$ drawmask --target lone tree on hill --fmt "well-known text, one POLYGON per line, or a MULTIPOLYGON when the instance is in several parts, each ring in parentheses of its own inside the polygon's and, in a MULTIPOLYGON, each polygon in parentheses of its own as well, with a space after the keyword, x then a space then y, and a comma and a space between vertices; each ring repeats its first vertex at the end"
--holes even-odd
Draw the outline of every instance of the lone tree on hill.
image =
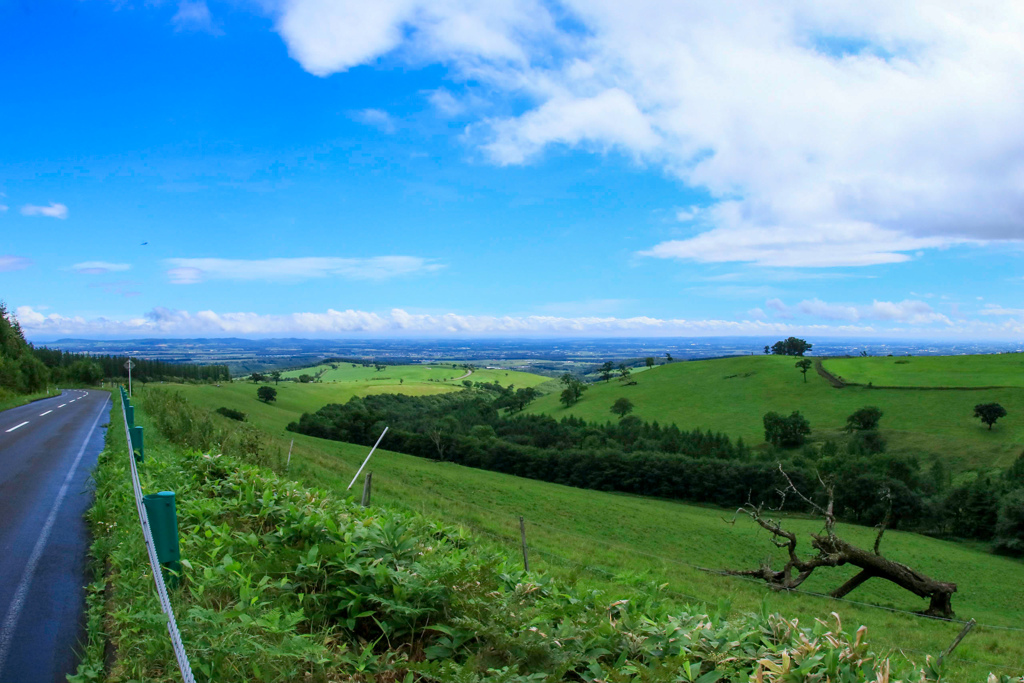
POLYGON ((275 384, 278 384, 281 378, 281 372, 279 371, 273 371, 271 374, 272 379, 274 380, 275 384))
POLYGON ((808 379, 806 379, 808 370, 812 367, 812 361, 808 359, 804 358, 796 362, 795 367, 799 368, 803 375, 804 382, 806 383, 808 379))
POLYGON ((877 428, 880 420, 884 413, 878 407, 872 406, 866 406, 856 411, 847 418, 847 422, 845 430, 848 432, 873 430, 877 428))
POLYGON ((609 382, 614 372, 614 366, 613 362, 609 360, 602 364, 599 368, 599 372, 601 377, 605 382, 609 382))
POLYGON ((619 380, 629 385, 637 384, 631 377, 631 370, 625 363, 621 363, 618 368, 619 374, 619 380))
POLYGON ((770 353, 774 355, 803 356, 812 349, 812 345, 804 340, 794 337, 791 337, 777 342, 769 348, 767 345, 765 348, 765 353, 770 353))
POLYGON ((670 363, 673 362, 673 358, 671 354, 667 352, 666 351, 665 357, 666 355, 666 362, 670 363))
POLYGON ((802 445, 805 441, 806 436, 811 433, 809 422, 803 417, 799 411, 794 411, 789 417, 785 417, 775 412, 769 412, 763 416, 763 423, 765 431, 765 440, 778 447, 790 448, 802 445))
POLYGON ((611 407, 611 412, 618 415, 620 419, 624 417, 629 413, 633 411, 634 407, 633 403, 627 398, 623 397, 616 400, 611 407))
POLYGON ((982 422, 988 425, 990 431, 997 420, 1007 415, 1007 411, 998 403, 992 403, 979 404, 974 407, 974 417, 980 418, 982 422))
POLYGON ((261 373, 257 372, 252 372, 250 376, 251 381, 255 383, 266 381, 264 377, 261 373))
POLYGON ((257 394, 258 398, 268 404, 271 402, 276 400, 277 391, 274 387, 266 386, 262 386, 258 388, 257 394))
POLYGON ((582 394, 587 388, 578 378, 567 372, 560 377, 560 381, 565 387, 561 393, 560 400, 567 408, 573 405, 580 400, 582 394))
POLYGON ((647 368, 652 368, 655 364, 655 358, 653 357, 646 357, 645 362, 647 368))
POLYGON ((921 613, 929 616, 947 619, 955 617, 951 604, 952 594, 958 590, 955 583, 937 581, 908 566, 884 557, 880 552, 880 544, 891 517, 893 496, 886 488, 879 493, 888 505, 885 517, 879 526, 872 552, 858 547, 839 537, 835 531, 834 498, 833 486, 823 484, 826 501, 823 506, 803 494, 793 483, 780 464, 779 470, 786 484, 785 488, 778 491, 784 503, 787 494, 794 494, 810 509, 822 517, 824 522, 824 533, 817 534, 811 533, 811 547, 816 553, 809 557, 802 557, 797 553, 798 538, 796 534, 783 528, 781 522, 766 516, 762 505, 747 504, 737 510, 737 514, 745 514, 771 534, 771 543, 787 552, 788 558, 781 570, 773 570, 770 565, 770 558, 763 561, 759 568, 747 570, 723 570, 725 574, 763 579, 775 591, 787 591, 796 589, 817 569, 823 567, 838 567, 849 564, 861 570, 829 594, 834 598, 843 598, 866 581, 875 577, 892 582, 904 589, 929 600, 929 607, 921 613))

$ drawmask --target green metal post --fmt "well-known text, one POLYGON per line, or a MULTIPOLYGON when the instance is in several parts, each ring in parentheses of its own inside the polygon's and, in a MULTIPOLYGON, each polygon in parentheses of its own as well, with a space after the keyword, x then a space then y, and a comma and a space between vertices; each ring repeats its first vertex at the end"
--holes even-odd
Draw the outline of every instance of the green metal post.
POLYGON ((143 426, 132 426, 130 429, 132 451, 136 456, 137 462, 141 463, 144 462, 143 426))
POLYGON ((125 406, 126 415, 129 427, 135 426, 134 419, 134 407, 129 404, 125 406))
MULTIPOLYGON (((144 496, 143 500, 158 559, 162 567, 179 574, 181 570, 180 553, 176 512, 175 494, 171 491, 163 491, 158 493, 144 496)), ((177 576, 173 574, 165 577, 168 583, 173 586, 177 584, 177 576)))

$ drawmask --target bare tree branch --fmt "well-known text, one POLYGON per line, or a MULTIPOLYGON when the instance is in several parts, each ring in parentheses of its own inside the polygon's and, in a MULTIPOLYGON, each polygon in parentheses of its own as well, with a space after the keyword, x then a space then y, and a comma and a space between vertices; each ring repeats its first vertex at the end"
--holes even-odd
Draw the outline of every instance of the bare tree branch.
POLYGON ((859 568, 859 572, 831 593, 832 597, 842 598, 868 580, 875 577, 887 580, 919 596, 931 600, 925 614, 942 618, 953 618, 951 599, 957 584, 937 581, 903 564, 883 557, 880 552, 881 539, 891 519, 892 495, 888 489, 881 490, 879 495, 887 501, 887 512, 879 528, 872 553, 851 544, 835 534, 834 490, 819 477, 819 482, 824 488, 828 501, 824 507, 816 503, 798 489, 780 464, 779 469, 788 486, 779 493, 785 498, 785 493, 792 491, 807 505, 824 517, 825 534, 809 534, 814 555, 803 559, 797 551, 798 539, 795 533, 785 529, 779 521, 763 515, 763 506, 749 503, 738 509, 732 521, 742 512, 771 534, 769 539, 772 544, 787 551, 788 560, 780 570, 772 570, 769 557, 757 569, 739 570, 723 570, 724 574, 757 578, 765 581, 771 589, 779 591, 796 589, 819 567, 836 567, 849 564, 859 568))

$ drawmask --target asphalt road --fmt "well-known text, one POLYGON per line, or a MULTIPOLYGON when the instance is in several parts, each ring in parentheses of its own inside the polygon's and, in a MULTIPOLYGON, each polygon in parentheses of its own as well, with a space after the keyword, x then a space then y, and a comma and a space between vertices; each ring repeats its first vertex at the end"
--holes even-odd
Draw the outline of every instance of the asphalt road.
POLYGON ((92 500, 90 473, 103 446, 104 426, 109 420, 111 403, 109 392, 67 390, 59 396, 0 412, 0 683, 49 683, 65 680, 65 675, 74 671, 84 630, 85 568, 89 537, 84 515, 92 500))

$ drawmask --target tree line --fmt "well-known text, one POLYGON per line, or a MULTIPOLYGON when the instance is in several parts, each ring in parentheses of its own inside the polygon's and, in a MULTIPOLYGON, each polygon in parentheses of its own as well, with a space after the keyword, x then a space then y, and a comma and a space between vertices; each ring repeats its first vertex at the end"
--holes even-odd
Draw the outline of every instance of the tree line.
POLYGON ((312 436, 371 446, 387 424, 387 449, 412 455, 588 489, 624 492, 733 507, 751 504, 778 504, 777 492, 787 484, 780 479, 779 462, 800 488, 812 491, 819 476, 835 482, 835 513, 844 520, 873 526, 889 516, 889 526, 939 535, 988 540, 1001 552, 1024 554, 1024 453, 1006 474, 953 487, 949 473, 939 460, 925 470, 916 457, 888 453, 877 429, 882 412, 870 405, 850 415, 847 440, 788 447, 775 437, 779 428, 800 434, 809 428, 802 416, 766 415, 766 443, 754 447, 723 434, 649 422, 625 413, 617 422, 591 423, 572 416, 557 420, 547 415, 524 415, 507 408, 515 389, 476 382, 470 391, 432 396, 380 395, 351 399, 348 403, 327 405, 315 413, 305 413, 287 429, 312 436))

